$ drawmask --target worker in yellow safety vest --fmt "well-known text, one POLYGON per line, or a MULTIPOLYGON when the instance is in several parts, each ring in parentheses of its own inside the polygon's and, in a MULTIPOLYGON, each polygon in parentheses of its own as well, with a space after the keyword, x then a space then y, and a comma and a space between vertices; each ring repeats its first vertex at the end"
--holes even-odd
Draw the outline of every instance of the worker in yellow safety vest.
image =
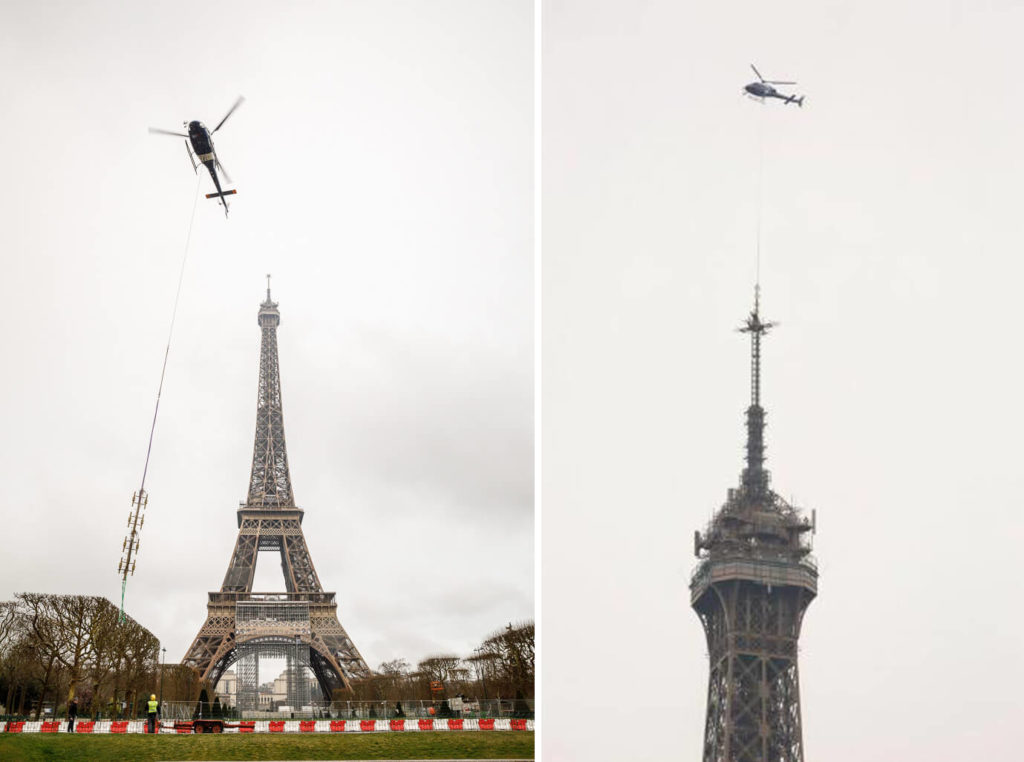
POLYGON ((159 710, 159 705, 155 694, 151 694, 150 699, 147 704, 148 732, 152 734, 157 732, 156 727, 156 723, 159 710))

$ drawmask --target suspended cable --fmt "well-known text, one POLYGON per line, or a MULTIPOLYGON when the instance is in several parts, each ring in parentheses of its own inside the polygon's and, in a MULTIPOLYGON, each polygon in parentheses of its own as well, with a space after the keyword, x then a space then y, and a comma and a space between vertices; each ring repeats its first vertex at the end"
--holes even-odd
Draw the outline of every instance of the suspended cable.
POLYGON ((759 289, 760 275, 762 234, 764 167, 764 132, 765 108, 762 100, 758 122, 758 169, 757 192, 756 253, 756 274, 755 283, 759 289))
POLYGON ((129 519, 129 533, 126 537, 122 549, 124 553, 118 570, 122 577, 122 586, 121 603, 119 619, 124 620, 124 603, 127 580, 128 576, 133 575, 135 567, 134 554, 138 551, 140 533, 144 520, 143 513, 149 498, 144 489, 150 459, 152 446, 170 349, 186 264, 190 247, 191 237, 199 195, 200 179, 198 175, 191 214, 179 273, 168 335, 146 453, 144 467, 139 490, 134 494, 132 499, 133 511, 129 519))

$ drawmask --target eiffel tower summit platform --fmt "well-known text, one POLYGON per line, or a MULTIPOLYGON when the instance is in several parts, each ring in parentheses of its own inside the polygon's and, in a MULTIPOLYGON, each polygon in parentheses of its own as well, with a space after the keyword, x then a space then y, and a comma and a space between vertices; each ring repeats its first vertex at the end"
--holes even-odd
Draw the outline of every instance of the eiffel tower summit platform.
POLYGON ((751 401, 746 413, 746 464, 737 488, 729 489, 726 502, 715 514, 704 533, 695 532, 694 552, 700 560, 690 580, 691 604, 704 626, 710 663, 705 729, 702 756, 703 762, 802 762, 804 758, 797 655, 802 618, 818 590, 818 573, 808 538, 815 526, 770 488, 769 473, 764 467, 765 412, 760 403, 761 340, 775 324, 760 319, 759 294, 756 290, 754 308, 739 331, 751 335, 751 401))
POLYGON ((304 511, 296 505, 290 477, 284 431, 277 334, 280 317, 277 303, 272 301, 268 276, 267 295, 258 312, 261 340, 255 438, 247 500, 237 509, 238 537, 220 590, 209 593, 206 619, 182 663, 195 668, 210 685, 216 685, 226 669, 238 661, 238 701, 240 710, 257 708, 260 658, 284 658, 288 665, 290 703, 297 706, 309 701, 307 681, 301 678, 307 668, 313 671, 325 700, 330 700, 336 690, 351 690, 351 681, 369 676, 370 670, 338 619, 336 593, 324 591, 316 571, 302 530, 304 511), (278 592, 255 592, 252 588, 259 551, 279 551, 285 590, 278 592))

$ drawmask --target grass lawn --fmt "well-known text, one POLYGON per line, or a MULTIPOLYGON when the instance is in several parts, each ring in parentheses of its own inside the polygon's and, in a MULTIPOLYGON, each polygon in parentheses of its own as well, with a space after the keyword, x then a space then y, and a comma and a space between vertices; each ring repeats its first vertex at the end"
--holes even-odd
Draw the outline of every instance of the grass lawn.
POLYGON ((134 762, 153 760, 237 760, 398 759, 409 760, 432 759, 501 758, 534 759, 534 733, 518 731, 404 732, 400 733, 285 735, 141 735, 0 734, 0 760, 130 760, 134 762))

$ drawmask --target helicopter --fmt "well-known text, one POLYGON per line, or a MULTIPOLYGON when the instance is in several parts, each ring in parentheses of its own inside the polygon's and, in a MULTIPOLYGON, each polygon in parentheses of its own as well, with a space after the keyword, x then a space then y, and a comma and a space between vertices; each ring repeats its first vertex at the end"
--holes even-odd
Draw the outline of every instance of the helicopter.
POLYGON ((753 64, 751 66, 759 81, 748 84, 743 88, 745 92, 755 98, 761 99, 762 101, 766 98, 777 98, 784 101, 784 105, 795 102, 798 106, 802 107, 804 96, 786 95, 780 94, 772 85, 795 85, 795 82, 773 81, 765 80, 753 64))
POLYGON ((240 96, 213 130, 209 130, 201 121, 196 120, 183 123, 188 132, 183 133, 150 127, 149 133, 168 135, 186 138, 185 144, 194 172, 198 171, 197 158, 208 170, 218 192, 206 194, 206 198, 218 198, 224 207, 225 216, 228 217, 228 206, 226 196, 236 194, 237 190, 222 190, 217 170, 222 174, 228 183, 233 182, 218 158, 213 145, 212 135, 217 132, 234 112, 245 100, 240 96))

